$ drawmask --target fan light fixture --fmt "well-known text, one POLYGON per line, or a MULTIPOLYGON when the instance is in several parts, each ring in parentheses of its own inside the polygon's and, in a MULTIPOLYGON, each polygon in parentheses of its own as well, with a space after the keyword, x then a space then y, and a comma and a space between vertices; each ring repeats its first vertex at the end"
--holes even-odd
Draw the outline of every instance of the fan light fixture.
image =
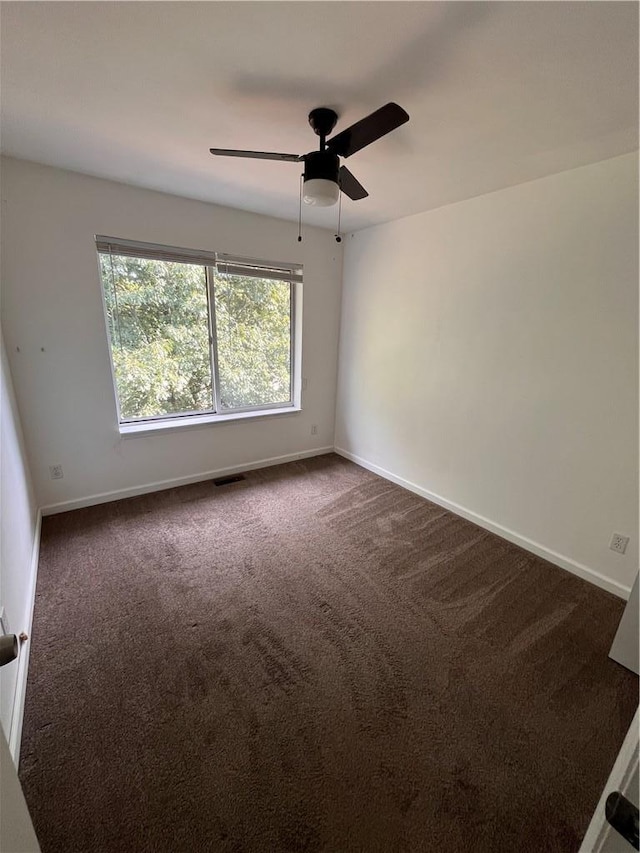
POLYGON ((304 181, 303 193, 303 199, 306 204, 320 207, 325 207, 333 205, 339 200, 340 189, 337 183, 328 179, 318 178, 313 178, 308 180, 304 181))
MULTIPOLYGON (((326 107, 314 108, 308 115, 309 124, 319 139, 319 150, 300 155, 284 153, 229 149, 209 148, 210 152, 215 155, 304 163, 301 192, 298 241, 302 240, 300 231, 302 200, 308 205, 320 207, 332 206, 341 198, 341 192, 354 201, 366 198, 368 194, 365 189, 345 166, 340 164, 340 158, 346 158, 396 129, 409 120, 408 113, 394 102, 390 102, 339 133, 327 140, 336 125, 338 115, 333 109, 326 107)), ((338 218, 338 232, 340 228, 340 212, 338 218)), ((341 239, 338 233, 336 238, 339 243, 341 239)))

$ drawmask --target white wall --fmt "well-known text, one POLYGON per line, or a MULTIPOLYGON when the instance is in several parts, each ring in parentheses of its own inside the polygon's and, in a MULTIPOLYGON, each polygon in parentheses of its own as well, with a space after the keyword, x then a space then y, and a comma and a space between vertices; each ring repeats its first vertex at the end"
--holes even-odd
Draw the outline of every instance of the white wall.
POLYGON ((624 596, 638 569, 638 192, 637 155, 629 154, 359 232, 345 241, 336 446, 469 512, 502 529, 580 573, 595 571, 611 581, 603 584, 624 596), (607 548, 613 530, 632 537, 625 557, 607 548))
POLYGON ((263 459, 333 446, 333 438, 342 262, 342 250, 328 230, 305 228, 303 244, 297 244, 297 224, 115 183, 5 157, 2 164, 2 220, 3 310, 5 335, 39 505, 50 505, 175 478, 183 478, 263 459), (97 234, 281 261, 298 261, 304 264, 304 314, 302 373, 309 385, 303 395, 303 412, 268 419, 212 425, 160 435, 121 438, 118 432, 94 239, 97 234), (48 465, 62 464, 65 479, 50 481, 48 465), (318 435, 311 436, 311 424, 318 424, 318 435))
MULTIPOLYGON (((39 532, 36 507, 22 438, 20 422, 6 361, 4 343, 0 343, 2 351, 0 385, 0 602, 5 609, 10 632, 18 635, 23 631, 30 635, 39 532)), ((16 759, 22 717, 28 648, 25 644, 18 659, 0 669, 0 723, 16 759)))

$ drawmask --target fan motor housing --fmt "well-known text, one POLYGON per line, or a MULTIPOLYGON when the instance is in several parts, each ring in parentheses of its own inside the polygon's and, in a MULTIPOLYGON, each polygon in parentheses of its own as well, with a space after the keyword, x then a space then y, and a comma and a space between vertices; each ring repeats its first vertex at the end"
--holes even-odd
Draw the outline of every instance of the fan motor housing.
POLYGON ((309 123, 317 135, 323 138, 327 136, 332 131, 336 124, 338 117, 336 112, 330 108, 320 107, 311 111, 308 117, 309 123))
POLYGON ((338 183, 339 163, 339 157, 327 151, 318 151, 305 155, 304 181, 315 179, 322 179, 338 183))

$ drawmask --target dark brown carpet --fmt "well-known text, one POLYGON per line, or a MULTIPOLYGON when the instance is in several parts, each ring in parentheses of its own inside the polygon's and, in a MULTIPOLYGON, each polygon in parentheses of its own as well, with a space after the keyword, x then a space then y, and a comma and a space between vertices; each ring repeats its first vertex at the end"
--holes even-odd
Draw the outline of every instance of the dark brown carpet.
POLYGON ((386 853, 417 851, 489 853, 576 851, 637 705, 637 678, 606 657, 624 605, 620 600, 333 454, 247 474, 246 482, 219 488, 203 483, 47 518, 44 523, 20 775, 44 853, 167 851, 386 853))

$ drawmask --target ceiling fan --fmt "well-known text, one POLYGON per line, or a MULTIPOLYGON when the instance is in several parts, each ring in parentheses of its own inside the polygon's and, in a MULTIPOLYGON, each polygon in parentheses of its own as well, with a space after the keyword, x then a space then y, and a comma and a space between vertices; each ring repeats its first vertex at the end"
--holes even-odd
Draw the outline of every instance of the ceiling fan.
POLYGON ((309 123, 314 131, 320 138, 319 150, 304 155, 212 148, 210 152, 215 155, 298 162, 304 162, 303 188, 305 204, 321 206, 333 205, 338 200, 341 189, 352 201, 366 198, 369 194, 348 169, 339 162, 340 157, 346 158, 394 130, 409 120, 407 112, 392 101, 326 141, 326 137, 332 132, 339 117, 334 110, 324 107, 313 109, 308 116, 309 123))

